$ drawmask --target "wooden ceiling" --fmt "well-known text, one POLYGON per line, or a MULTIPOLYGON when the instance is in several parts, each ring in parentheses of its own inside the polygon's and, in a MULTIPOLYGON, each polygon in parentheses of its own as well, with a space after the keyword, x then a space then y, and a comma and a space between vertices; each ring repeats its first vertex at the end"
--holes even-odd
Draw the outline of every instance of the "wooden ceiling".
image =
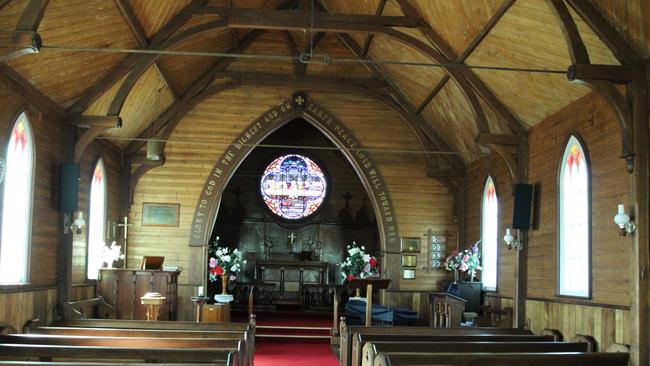
MULTIPOLYGON (((248 13, 236 13, 236 22, 217 15, 198 14, 201 6, 226 8, 230 7, 254 10, 288 9, 304 18, 309 18, 309 14, 310 0, 50 0, 37 30, 46 46, 37 54, 26 55, 7 61, 9 67, 68 112, 90 115, 106 115, 117 111, 123 120, 123 128, 107 130, 103 136, 115 138, 117 147, 135 150, 130 138, 155 136, 157 129, 148 126, 167 122, 171 113, 197 102, 195 96, 214 83, 243 82, 273 85, 282 83, 284 74, 292 84, 317 83, 328 89, 344 84, 342 92, 376 93, 375 88, 401 109, 406 122, 416 126, 427 148, 450 148, 460 153, 461 161, 466 164, 490 151, 475 142, 478 133, 511 134, 524 131, 591 91, 584 86, 571 83, 561 74, 484 70, 461 70, 449 73, 440 67, 386 64, 363 65, 359 63, 306 64, 293 60, 268 60, 180 55, 148 56, 123 53, 74 52, 52 49, 47 46, 133 49, 158 47, 173 51, 228 52, 264 55, 295 56, 309 51, 313 40, 315 53, 328 55, 335 59, 363 59, 434 64, 442 57, 469 65, 558 70, 566 70, 572 62, 562 30, 545 0, 315 0, 316 10, 337 14, 395 17, 389 20, 402 22, 390 32, 378 32, 372 27, 365 29, 356 24, 325 23, 332 31, 310 33, 291 28, 292 18, 279 27, 270 14, 252 20, 248 13), (131 62, 139 62, 138 78, 128 73, 131 62), (126 90, 123 103, 111 105, 126 90), (421 23, 409 22, 415 17, 421 17, 421 23), (177 36, 174 42, 164 40, 177 36)), ((650 56, 650 7, 645 0, 592 0, 593 5, 622 35, 641 58, 650 56)), ((570 10, 593 64, 619 65, 617 59, 584 21, 570 10)), ((0 31, 13 31, 30 0, 2 0, 0 4, 0 31)))

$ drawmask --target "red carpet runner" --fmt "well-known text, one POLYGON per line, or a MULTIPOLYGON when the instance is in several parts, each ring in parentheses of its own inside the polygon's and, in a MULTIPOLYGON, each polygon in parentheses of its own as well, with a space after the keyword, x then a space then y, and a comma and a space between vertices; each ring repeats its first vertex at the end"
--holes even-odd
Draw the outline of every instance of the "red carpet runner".
POLYGON ((338 361, 330 346, 329 330, 322 328, 332 326, 331 314, 299 312, 290 312, 278 311, 278 312, 257 313, 257 322, 258 328, 256 332, 259 336, 255 338, 257 347, 254 361, 256 366, 338 366, 338 361), (302 336, 312 337, 314 338, 299 338, 302 336))

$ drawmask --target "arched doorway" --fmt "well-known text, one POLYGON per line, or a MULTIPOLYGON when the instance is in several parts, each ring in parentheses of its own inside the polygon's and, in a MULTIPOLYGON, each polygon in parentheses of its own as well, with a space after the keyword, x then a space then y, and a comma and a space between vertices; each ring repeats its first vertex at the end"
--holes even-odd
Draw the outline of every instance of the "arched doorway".
MULTIPOLYGON (((294 94, 290 100, 272 108, 250 124, 232 143, 216 162, 205 184, 197 203, 193 218, 189 241, 189 245, 194 248, 190 260, 190 281, 202 284, 206 266, 201 250, 209 241, 211 232, 216 220, 219 207, 224 189, 241 163, 262 140, 278 129, 294 119, 301 118, 314 126, 337 147, 355 172, 368 195, 371 208, 377 220, 381 253, 399 253, 399 230, 393 204, 387 185, 370 153, 364 150, 359 141, 346 126, 333 115, 317 104, 310 100, 307 94, 299 92, 294 94)), ((399 264, 382 260, 382 272, 399 273, 399 264)))

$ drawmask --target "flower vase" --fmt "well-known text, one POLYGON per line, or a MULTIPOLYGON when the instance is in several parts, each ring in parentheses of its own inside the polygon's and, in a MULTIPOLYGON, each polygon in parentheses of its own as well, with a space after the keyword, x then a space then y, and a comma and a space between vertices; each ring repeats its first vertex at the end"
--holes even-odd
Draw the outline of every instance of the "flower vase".
POLYGON ((456 284, 458 283, 459 277, 459 272, 458 270, 454 270, 454 282, 452 283, 456 284))
POLYGON ((476 271, 472 270, 470 272, 470 282, 474 282, 475 272, 476 271))
POLYGON ((222 290, 222 295, 226 295, 228 294, 227 290, 228 282, 228 276, 224 274, 224 275, 221 276, 222 290))

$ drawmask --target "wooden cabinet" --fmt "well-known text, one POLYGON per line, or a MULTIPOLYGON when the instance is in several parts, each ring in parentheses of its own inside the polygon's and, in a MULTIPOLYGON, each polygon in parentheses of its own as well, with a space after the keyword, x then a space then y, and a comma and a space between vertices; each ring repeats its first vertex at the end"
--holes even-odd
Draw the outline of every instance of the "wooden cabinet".
POLYGON ((177 304, 177 282, 180 271, 141 270, 121 269, 100 269, 98 281, 98 292, 107 302, 115 307, 118 319, 127 319, 146 320, 146 311, 145 306, 141 304, 141 297, 149 292, 157 292, 166 297, 165 302, 160 308, 158 320, 176 320, 177 304))
POLYGON ((217 303, 215 304, 206 304, 202 306, 202 313, 201 322, 219 322, 221 323, 226 322, 230 322, 230 303, 217 303))

